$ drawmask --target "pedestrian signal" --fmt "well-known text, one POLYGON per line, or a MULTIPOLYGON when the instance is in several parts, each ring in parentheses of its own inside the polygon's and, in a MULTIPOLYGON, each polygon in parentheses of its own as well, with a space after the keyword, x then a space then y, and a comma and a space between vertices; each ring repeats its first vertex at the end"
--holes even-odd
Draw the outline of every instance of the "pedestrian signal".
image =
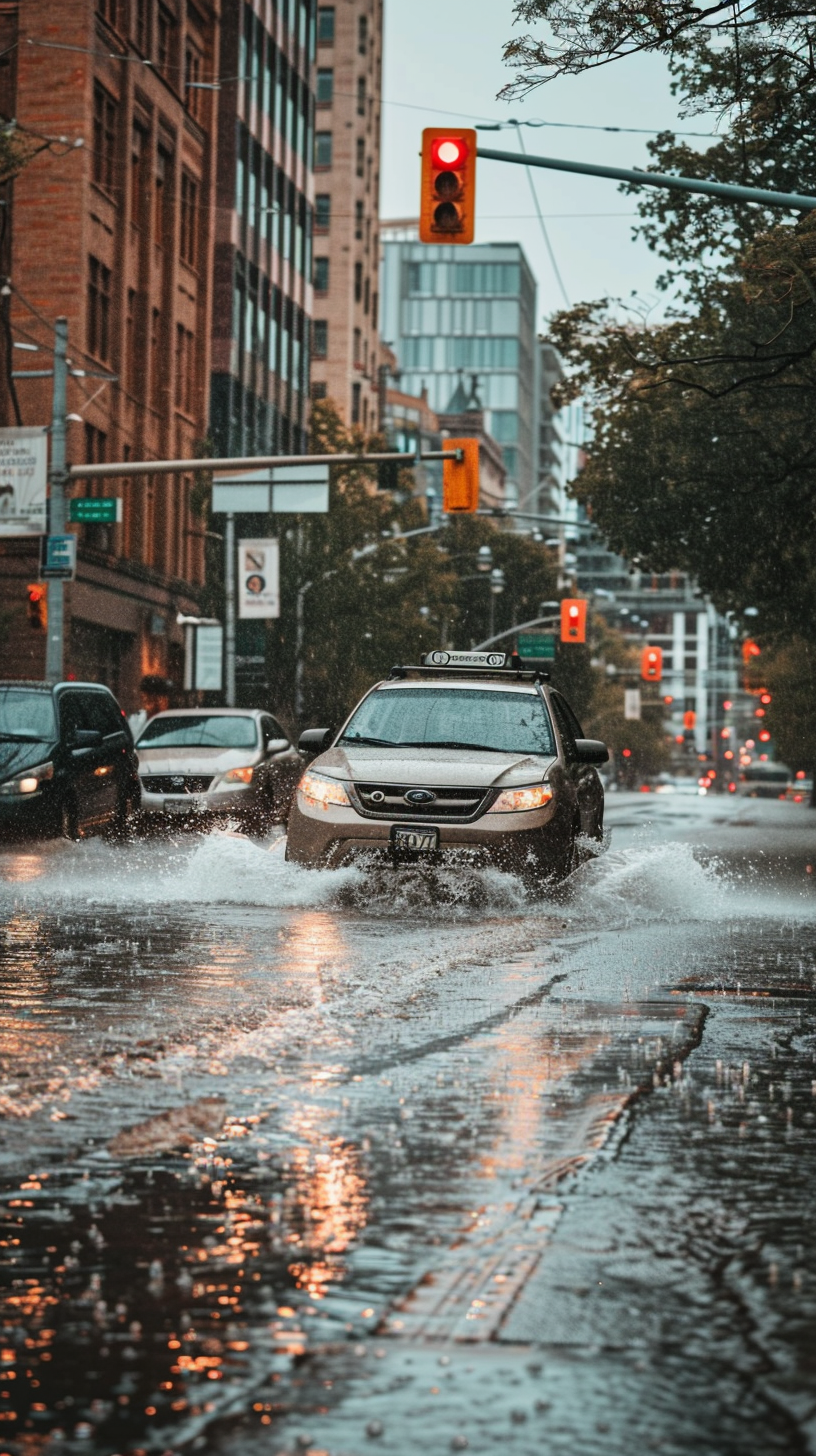
POLYGON ((641 660, 641 676, 644 681, 659 681, 662 677, 662 649, 648 646, 643 649, 641 660))
POLYGON ((422 168, 419 236, 422 243, 440 242, 468 244, 474 240, 475 222, 476 134, 475 129, 425 128, 422 135, 422 168))
POLYGON ((561 641, 567 643, 586 643, 586 622, 587 602, 583 599, 565 599, 561 603, 561 641))
POLYGON ((479 441, 472 438, 463 439, 444 439, 443 446, 445 452, 461 451, 462 460, 448 459, 443 460, 443 513, 472 513, 477 510, 479 497, 479 441))
POLYGON ((35 583, 27 585, 27 613, 30 626, 35 630, 44 632, 47 628, 47 584, 39 583, 35 583))
POLYGON ((752 659, 760 655, 760 649, 757 643, 749 638, 742 642, 742 656, 744 665, 747 667, 750 663, 752 659))

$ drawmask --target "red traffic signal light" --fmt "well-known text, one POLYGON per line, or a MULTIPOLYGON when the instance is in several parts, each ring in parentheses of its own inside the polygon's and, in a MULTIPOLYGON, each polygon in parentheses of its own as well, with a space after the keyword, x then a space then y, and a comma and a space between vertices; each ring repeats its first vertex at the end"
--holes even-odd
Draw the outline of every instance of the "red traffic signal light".
POLYGON ((659 681, 662 677, 662 649, 648 646, 643 649, 641 660, 641 676, 644 681, 659 681))
POLYGON ((690 710, 683 713, 683 725, 685 730, 693 730, 696 726, 696 712, 690 710))
POLYGON ((586 643, 586 622, 587 602, 583 599, 566 599, 561 600, 561 641, 567 643, 586 643))
POLYGON ((752 659, 760 655, 760 649, 757 643, 749 638, 742 642, 742 656, 744 665, 748 666, 752 659))
POLYGON ((27 613, 30 626, 36 631, 47 631, 47 583, 34 583, 27 586, 27 613))
POLYGON ((419 238, 424 243, 445 242, 463 244, 471 243, 474 237, 475 222, 476 134, 475 129, 425 128, 422 135, 422 169, 419 238))
POLYGON ((445 439, 442 444, 445 451, 460 451, 463 457, 461 462, 449 458, 443 461, 443 513, 475 512, 478 506, 479 492, 479 441, 473 438, 445 439))

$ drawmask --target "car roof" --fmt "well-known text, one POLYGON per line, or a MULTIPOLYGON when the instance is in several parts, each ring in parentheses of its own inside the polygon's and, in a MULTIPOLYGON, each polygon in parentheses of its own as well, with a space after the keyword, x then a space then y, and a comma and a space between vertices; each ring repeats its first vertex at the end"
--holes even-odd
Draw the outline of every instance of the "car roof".
POLYGON ((203 708, 183 708, 162 710, 152 716, 151 721, 167 716, 177 717, 224 716, 237 716, 258 718, 262 716, 273 716, 267 710, 230 708, 203 708))
POLYGON ((403 690, 406 686, 426 688, 430 690, 437 690, 441 688, 458 690, 465 689, 477 689, 526 694, 536 694, 536 685, 531 682, 507 682, 500 679, 483 678, 475 676, 472 680, 460 677, 440 678, 431 678, 419 677, 384 681, 376 685, 375 690, 403 690))
POLYGON ((112 690, 102 683, 68 680, 53 684, 39 680, 0 680, 0 688, 14 687, 50 693, 62 691, 68 689, 77 689, 99 691, 107 693, 113 696, 112 690))

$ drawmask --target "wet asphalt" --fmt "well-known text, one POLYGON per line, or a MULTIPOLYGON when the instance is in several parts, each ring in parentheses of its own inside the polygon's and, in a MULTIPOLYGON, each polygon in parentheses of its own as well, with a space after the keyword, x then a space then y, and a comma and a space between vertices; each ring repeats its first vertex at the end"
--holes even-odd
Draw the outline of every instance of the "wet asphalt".
POLYGON ((262 844, 225 832, 112 847, 98 841, 0 850, 0 1299, 0 1454, 114 1456, 192 1451, 240 1456, 450 1452, 615 1456, 641 1451, 718 1456, 816 1451, 816 1141, 816 812, 777 801, 620 794, 608 796, 609 847, 547 901, 531 902, 514 879, 498 873, 309 874, 285 863, 279 837, 262 844))

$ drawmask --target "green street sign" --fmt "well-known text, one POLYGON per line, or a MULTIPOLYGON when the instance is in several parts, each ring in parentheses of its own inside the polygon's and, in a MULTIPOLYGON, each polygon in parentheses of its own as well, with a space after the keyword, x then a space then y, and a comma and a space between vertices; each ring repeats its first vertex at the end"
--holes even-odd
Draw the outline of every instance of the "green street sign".
POLYGON ((69 503, 69 520, 73 523, 116 523, 122 521, 122 499, 109 497, 87 497, 71 499, 69 503))
POLYGON ((519 633, 517 641, 517 650, 521 657, 554 661, 556 656, 556 637, 554 633, 519 633))

